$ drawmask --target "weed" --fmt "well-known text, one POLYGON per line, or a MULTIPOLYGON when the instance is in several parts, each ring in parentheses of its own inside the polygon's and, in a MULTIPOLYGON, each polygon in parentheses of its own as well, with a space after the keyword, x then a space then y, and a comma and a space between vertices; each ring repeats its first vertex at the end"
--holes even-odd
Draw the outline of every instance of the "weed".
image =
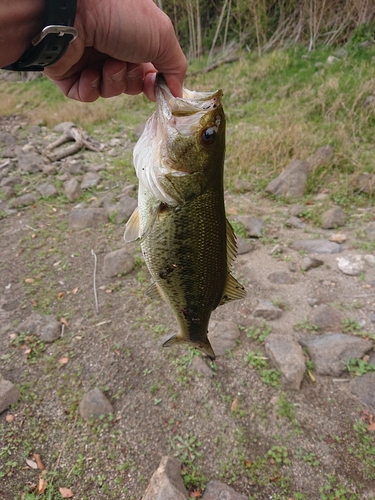
POLYGON ((345 364, 345 369, 350 373, 355 376, 360 376, 367 373, 374 372, 375 372, 375 364, 369 363, 367 360, 363 359, 355 358, 350 358, 345 364))
POLYGON ((256 369, 259 371, 262 381, 267 384, 277 389, 281 387, 280 375, 279 371, 275 369, 270 367, 268 360, 261 351, 251 351, 245 356, 244 361, 250 366, 248 367, 256 369))
POLYGON ((230 221, 230 223, 235 233, 239 235, 241 238, 246 239, 248 238, 247 230, 246 229, 242 223, 237 221, 230 221))
POLYGON ((369 479, 375 479, 375 438, 367 429, 367 424, 362 420, 358 420, 353 426, 357 439, 357 445, 355 448, 351 447, 348 450, 349 453, 354 455, 361 460, 364 466, 365 466, 366 474, 369 479))
POLYGON ((247 337, 255 340, 261 343, 263 343, 267 336, 271 333, 272 327, 268 324, 266 322, 262 322, 259 326, 253 326, 249 327, 246 333, 247 337))
POLYGON ((350 493, 345 486, 338 484, 336 476, 334 474, 330 474, 327 476, 328 482, 319 490, 321 494, 320 499, 323 500, 359 500, 359 495, 350 493))
POLYGON ((272 463, 274 463, 280 465, 285 465, 290 463, 290 459, 288 457, 288 451, 286 447, 282 446, 273 446, 268 450, 266 454, 266 458, 272 463))
POLYGON ((196 436, 190 433, 183 437, 179 435, 173 437, 168 440, 170 444, 175 453, 175 456, 179 458, 184 464, 188 464, 194 462, 195 458, 199 458, 203 455, 198 451, 202 444, 196 436))
POLYGON ((319 329, 317 325, 311 324, 310 323, 307 319, 304 319, 299 322, 295 323, 293 327, 296 331, 302 330, 310 332, 317 332, 319 329))

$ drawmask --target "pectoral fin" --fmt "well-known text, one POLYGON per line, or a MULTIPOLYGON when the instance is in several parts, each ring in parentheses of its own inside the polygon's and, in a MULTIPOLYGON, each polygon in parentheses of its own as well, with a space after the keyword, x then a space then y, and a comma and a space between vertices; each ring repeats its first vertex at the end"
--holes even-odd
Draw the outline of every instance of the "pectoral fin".
POLYGON ((146 290, 145 293, 149 298, 154 299, 161 300, 165 300, 159 287, 157 284, 158 283, 152 282, 146 290))
POLYGON ((220 305, 224 304, 233 300, 241 299, 246 296, 246 291, 242 285, 230 274, 228 273, 227 283, 226 284, 222 299, 221 300, 220 305))
POLYGON ((125 241, 130 242, 134 241, 139 238, 140 234, 138 233, 140 232, 139 213, 138 207, 137 207, 132 214, 126 224, 124 236, 125 241))

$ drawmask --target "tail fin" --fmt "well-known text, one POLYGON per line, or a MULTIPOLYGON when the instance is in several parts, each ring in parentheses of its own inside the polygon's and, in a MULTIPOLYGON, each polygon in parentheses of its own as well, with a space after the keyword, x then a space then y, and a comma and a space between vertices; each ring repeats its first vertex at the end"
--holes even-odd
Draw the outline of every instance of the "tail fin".
POLYGON ((182 338, 177 334, 176 334, 172 336, 172 337, 162 344, 163 347, 169 347, 182 342, 185 342, 200 350, 205 354, 213 361, 216 357, 208 338, 206 340, 204 343, 200 342, 193 342, 182 338))

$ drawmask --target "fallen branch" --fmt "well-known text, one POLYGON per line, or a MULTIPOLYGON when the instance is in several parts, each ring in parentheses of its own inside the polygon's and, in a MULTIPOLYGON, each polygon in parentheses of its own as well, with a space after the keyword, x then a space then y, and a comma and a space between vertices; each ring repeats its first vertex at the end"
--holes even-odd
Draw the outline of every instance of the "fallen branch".
POLYGON ((79 128, 71 122, 63 122, 56 127, 55 130, 62 133, 63 135, 47 147, 48 150, 52 150, 71 140, 75 141, 75 143, 55 153, 48 154, 47 157, 52 161, 56 161, 76 153, 81 149, 84 148, 97 152, 101 151, 104 147, 104 145, 99 143, 93 139, 83 130, 79 128))

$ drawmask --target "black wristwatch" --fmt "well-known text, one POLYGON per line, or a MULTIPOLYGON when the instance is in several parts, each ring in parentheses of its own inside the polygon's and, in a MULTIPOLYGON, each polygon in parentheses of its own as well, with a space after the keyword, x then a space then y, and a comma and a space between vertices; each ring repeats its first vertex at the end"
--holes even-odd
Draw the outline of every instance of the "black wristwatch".
POLYGON ((45 26, 43 30, 33 38, 31 45, 16 62, 5 67, 2 69, 17 71, 42 71, 45 67, 54 63, 62 57, 69 45, 69 43, 75 39, 78 33, 74 27, 74 23, 76 10, 76 0, 45 0, 45 26))

